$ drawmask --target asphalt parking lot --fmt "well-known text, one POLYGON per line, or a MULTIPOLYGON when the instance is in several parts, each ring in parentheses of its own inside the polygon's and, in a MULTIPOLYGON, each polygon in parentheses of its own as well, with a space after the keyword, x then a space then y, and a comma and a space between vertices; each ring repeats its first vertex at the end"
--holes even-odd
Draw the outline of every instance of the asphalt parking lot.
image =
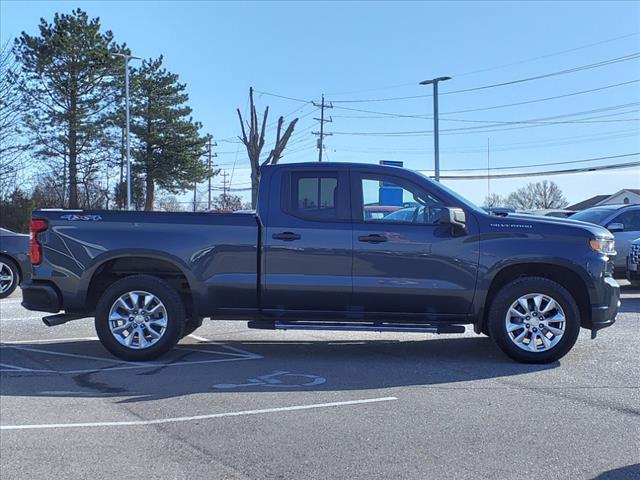
POLYGON ((640 293, 623 283, 623 309, 615 325, 601 332, 593 342, 584 330, 571 353, 555 365, 533 366, 514 363, 499 352, 488 338, 472 334, 450 335, 256 331, 247 329, 243 322, 207 322, 168 356, 150 363, 126 363, 111 357, 96 340, 92 320, 86 319, 51 328, 43 326, 36 313, 21 308, 19 292, 0 302, 0 478, 291 479, 529 479, 640 479, 640 293))

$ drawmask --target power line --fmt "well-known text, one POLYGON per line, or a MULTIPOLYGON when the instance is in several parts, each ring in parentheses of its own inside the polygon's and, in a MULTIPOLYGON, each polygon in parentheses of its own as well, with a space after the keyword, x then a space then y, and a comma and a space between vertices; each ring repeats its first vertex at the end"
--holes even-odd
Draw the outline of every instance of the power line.
MULTIPOLYGON (((640 166, 640 161, 630 162, 593 167, 573 168, 575 169, 558 170, 535 172, 504 174, 491 175, 490 179, 505 178, 513 178, 539 176, 544 176, 568 174, 593 172, 598 171, 620 169, 632 167, 636 166, 640 166)), ((473 175, 451 176, 441 176, 440 179, 457 180, 463 180, 486 179, 488 175, 473 175)))
MULTIPOLYGON (((469 109, 445 112, 441 112, 440 115, 447 115, 491 110, 524 105, 569 97, 608 89, 640 82, 640 78, 628 81, 604 86, 592 89, 566 93, 561 95, 505 104, 469 109)), ((390 112, 384 112, 351 108, 339 106, 335 106, 334 108, 365 113, 376 114, 371 116, 358 116, 334 115, 337 118, 414 118, 424 120, 429 120, 432 116, 417 114, 405 114, 390 112)))
POLYGON ((635 32, 628 34, 580 46, 569 49, 534 57, 497 66, 456 74, 456 77, 466 76, 470 75, 513 66, 556 56, 600 45, 622 39, 637 36, 640 32, 635 32))
MULTIPOLYGON (((632 129, 607 133, 603 135, 586 135, 566 137, 562 137, 539 142, 521 142, 504 144, 492 145, 492 151, 496 152, 528 150, 575 144, 582 144, 616 139, 627 138, 631 136, 636 137, 640 134, 638 129, 632 129)), ((337 146, 336 150, 357 153, 368 155, 419 155, 424 156, 427 151, 423 148, 413 148, 397 147, 392 150, 388 149, 356 149, 337 146)), ((443 151, 448 153, 469 154, 486 152, 486 147, 465 147, 444 149, 443 151)))
MULTIPOLYGON (((549 162, 530 164, 524 165, 502 166, 498 167, 492 166, 490 170, 509 170, 525 168, 542 167, 573 164, 606 160, 640 155, 640 152, 617 155, 599 157, 584 159, 567 161, 549 162)), ((475 171, 486 171, 486 168, 461 168, 459 169, 452 169, 446 170, 452 172, 475 171)))
POLYGON ((442 93, 447 95, 481 90, 511 85, 531 81, 567 74, 614 64, 635 59, 640 58, 640 51, 627 55, 594 63, 572 68, 549 73, 510 81, 492 84, 476 87, 458 90, 442 93))
MULTIPOLYGON (((538 126, 563 124, 566 123, 602 123, 599 121, 593 121, 599 118, 604 118, 617 115, 622 115, 635 112, 635 110, 606 115, 585 118, 585 119, 561 121, 549 121, 569 117, 585 115, 613 110, 617 110, 630 107, 640 105, 640 102, 633 102, 629 103, 617 105, 584 111, 531 119, 512 121, 494 121, 458 119, 457 121, 476 123, 486 123, 489 125, 484 125, 472 127, 464 127, 445 129, 441 131, 446 132, 456 132, 477 130, 488 131, 495 131, 510 130, 516 128, 528 128, 538 126), (519 125, 519 127, 485 130, 494 126, 500 126, 502 125, 519 125)), ((432 130, 416 130, 412 131, 397 131, 375 132, 343 132, 337 131, 333 134, 340 135, 371 136, 385 136, 424 135, 433 133, 432 130)), ((639 119, 623 119, 619 121, 636 121, 639 119)))
MULTIPOLYGON (((579 46, 564 50, 553 52, 539 56, 504 64, 472 71, 458 73, 454 73, 453 77, 459 77, 477 74, 531 62, 588 48, 639 35, 640 32, 634 32, 632 33, 606 39, 600 41, 579 46)), ((416 86, 414 81, 409 83, 405 83, 373 88, 354 91, 342 92, 334 92, 330 95, 345 95, 365 93, 369 92, 392 89, 410 86, 416 86)))
MULTIPOLYGON (((509 81, 485 85, 440 93, 443 95, 448 95, 488 89, 516 84, 568 74, 628 61, 640 58, 640 52, 635 52, 624 56, 607 59, 597 62, 567 69, 509 81)), ((333 100, 334 103, 367 103, 402 100, 431 97, 431 93, 422 95, 369 99, 345 100, 333 100)))
POLYGON ((287 96, 272 93, 268 92, 261 91, 254 89, 254 92, 263 95, 271 96, 273 97, 285 99, 309 104, 310 103, 314 103, 310 100, 305 100, 287 96))
POLYGON ((442 115, 473 112, 491 110, 535 103, 569 97, 608 89, 631 84, 640 82, 640 79, 636 79, 630 81, 618 83, 592 89, 573 92, 555 96, 530 100, 526 101, 487 107, 464 110, 453 111, 444 113, 442 115))

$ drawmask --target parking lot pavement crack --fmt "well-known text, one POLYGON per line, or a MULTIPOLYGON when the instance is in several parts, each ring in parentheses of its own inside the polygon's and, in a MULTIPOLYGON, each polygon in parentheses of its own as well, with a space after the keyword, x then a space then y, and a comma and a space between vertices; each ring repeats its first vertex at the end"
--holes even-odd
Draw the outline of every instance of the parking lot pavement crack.
POLYGON ((112 386, 106 383, 98 381, 91 377, 98 372, 89 372, 81 374, 72 377, 74 381, 78 387, 83 388, 94 390, 104 394, 117 394, 126 393, 129 391, 125 388, 112 386))
POLYGON ((190 355, 191 355, 192 351, 183 355, 179 355, 175 358, 170 361, 165 363, 166 364, 161 365, 154 369, 149 369, 145 371, 138 373, 138 375, 152 376, 162 371, 168 367, 180 362, 190 355))
MULTIPOLYGON (((502 379, 496 378, 495 381, 510 387, 533 392, 542 395, 570 401, 591 407, 597 407, 604 408, 619 413, 636 417, 640 417, 640 409, 594 399, 589 399, 566 393, 567 391, 576 390, 575 388, 555 387, 540 388, 524 385, 518 382, 512 382, 502 379)), ((640 388, 636 389, 640 392, 640 388)))
MULTIPOLYGON (((164 436, 170 441, 174 441, 179 443, 197 455, 207 466, 210 472, 223 470, 227 471, 218 478, 229 480, 255 480, 239 471, 234 467, 219 460, 214 458, 216 452, 209 450, 203 446, 196 443, 185 437, 178 434, 169 427, 158 424, 150 424, 151 428, 160 435, 164 436), (228 476, 229 473, 233 473, 233 477, 228 476), (215 463, 215 465, 210 464, 215 463)), ((135 412, 125 404, 119 404, 120 408, 130 415, 141 421, 147 420, 135 412)), ((193 458, 188 455, 189 462, 193 463, 193 458)), ((187 478, 195 478, 188 474, 187 478)), ((209 475, 208 479, 216 478, 209 475)))

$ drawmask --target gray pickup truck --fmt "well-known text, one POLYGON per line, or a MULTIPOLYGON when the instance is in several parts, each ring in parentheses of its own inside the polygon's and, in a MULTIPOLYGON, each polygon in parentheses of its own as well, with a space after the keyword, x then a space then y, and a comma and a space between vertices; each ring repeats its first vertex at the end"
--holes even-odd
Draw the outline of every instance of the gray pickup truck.
POLYGON ((595 332, 613 323, 619 307, 619 287, 611 276, 614 247, 613 236, 603 227, 569 220, 521 215, 491 216, 443 186, 415 172, 395 167, 339 163, 313 163, 263 166, 257 212, 236 214, 45 210, 32 212, 30 255, 34 274, 23 286, 23 307, 56 314, 43 318, 49 326, 92 315, 102 344, 116 356, 131 360, 150 360, 170 350, 180 339, 200 326, 203 318, 247 320, 251 328, 462 333, 471 324, 476 332, 488 334, 500 349, 518 362, 543 363, 558 360, 573 347, 581 327, 595 332))

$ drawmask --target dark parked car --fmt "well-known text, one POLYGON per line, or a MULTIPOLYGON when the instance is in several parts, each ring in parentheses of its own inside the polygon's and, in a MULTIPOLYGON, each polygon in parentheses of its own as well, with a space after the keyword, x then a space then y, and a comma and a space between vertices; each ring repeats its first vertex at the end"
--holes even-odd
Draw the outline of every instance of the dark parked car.
POLYGON ((21 281, 28 277, 31 267, 28 256, 29 242, 29 236, 24 234, 20 234, 0 227, 0 298, 8 297, 14 291, 21 281))
POLYGON ((631 242, 635 239, 640 236, 640 204, 634 204, 630 205, 609 205, 594 207, 575 213, 570 219, 596 224, 603 226, 609 230, 614 236, 616 243, 617 256, 615 257, 614 272, 617 277, 624 278, 626 273, 626 258, 630 250, 631 242))
POLYGON ((486 332, 505 353, 520 362, 543 363, 559 359, 573 347, 581 327, 595 331, 613 324, 619 307, 619 286, 611 276, 614 237, 603 227, 569 220, 525 215, 491 216, 440 184, 420 174, 397 167, 340 163, 313 163, 263 166, 256 214, 232 214, 92 211, 36 211, 31 215, 33 279, 23 285, 23 306, 32 310, 63 313, 44 318, 46 324, 53 325, 92 315, 102 344, 118 357, 134 360, 148 360, 168 351, 184 336, 199 326, 203 318, 248 320, 251 328, 462 333, 469 323, 477 333, 486 332), (410 222, 368 218, 365 206, 375 204, 414 208, 410 222))

